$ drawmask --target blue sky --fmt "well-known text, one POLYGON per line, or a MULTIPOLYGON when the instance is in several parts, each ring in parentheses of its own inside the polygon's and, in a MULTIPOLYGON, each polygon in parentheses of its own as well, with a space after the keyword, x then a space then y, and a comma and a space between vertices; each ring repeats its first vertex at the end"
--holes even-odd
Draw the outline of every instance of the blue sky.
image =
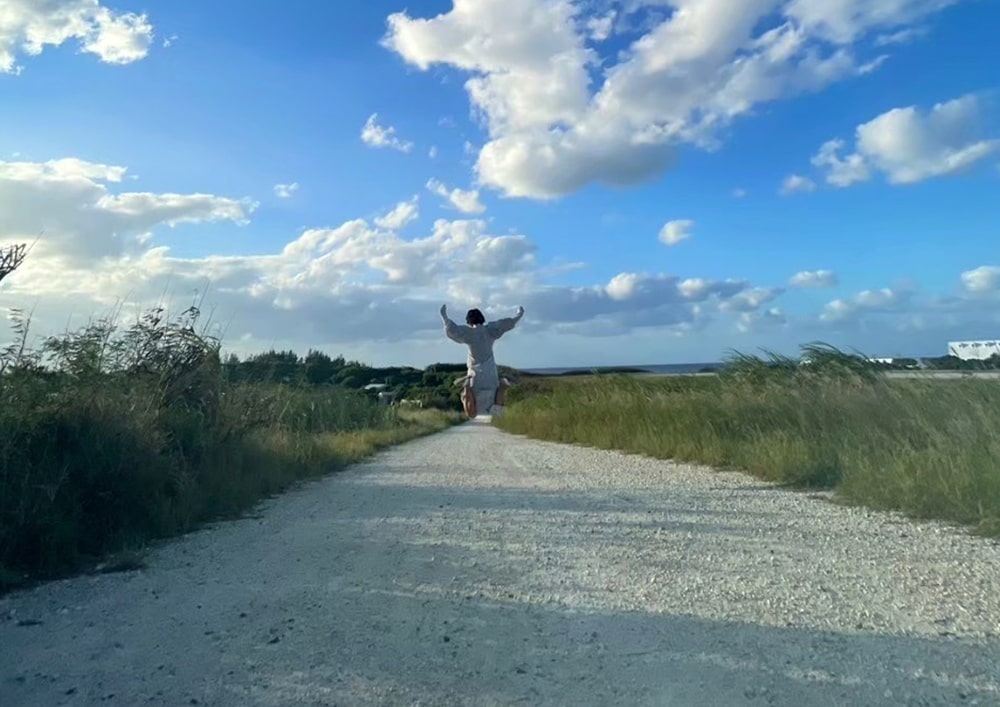
POLYGON ((943 353, 947 339, 1000 337, 1000 121, 992 30, 1000 25, 1000 4, 986 0, 749 0, 737 9, 723 0, 437 0, 408 7, 400 2, 289 3, 179 0, 164 7, 106 0, 13 1, 13 21, 0 34, 0 244, 40 238, 29 262, 0 288, 0 307, 34 307, 40 334, 125 302, 137 308, 165 297, 178 306, 203 291, 233 351, 316 347, 379 364, 424 364, 463 357, 441 334, 436 308, 446 301, 456 317, 474 305, 497 317, 523 304, 528 312, 521 329, 504 342, 502 359, 517 366, 714 361, 731 348, 792 350, 817 339, 879 355, 943 353))

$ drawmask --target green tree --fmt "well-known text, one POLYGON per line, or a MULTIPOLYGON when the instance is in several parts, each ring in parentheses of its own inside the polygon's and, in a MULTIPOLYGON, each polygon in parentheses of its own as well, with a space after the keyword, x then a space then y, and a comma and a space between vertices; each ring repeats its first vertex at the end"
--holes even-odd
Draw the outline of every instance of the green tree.
POLYGON ((341 355, 334 359, 324 352, 310 349, 304 360, 305 378, 310 384, 316 385, 330 383, 338 371, 346 365, 344 359, 341 355))

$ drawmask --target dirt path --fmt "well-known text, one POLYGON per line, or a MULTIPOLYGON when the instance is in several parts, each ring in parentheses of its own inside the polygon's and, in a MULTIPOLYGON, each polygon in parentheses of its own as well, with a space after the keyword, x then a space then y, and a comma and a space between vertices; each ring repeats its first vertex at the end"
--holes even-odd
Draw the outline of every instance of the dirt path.
POLYGON ((146 571, 67 580, 0 599, 0 705, 547 705, 1000 705, 1000 545, 933 524, 920 525, 764 486, 751 479, 612 453, 528 441, 472 423, 383 453, 375 460, 266 503, 255 517, 220 525, 170 543, 152 553, 146 571))

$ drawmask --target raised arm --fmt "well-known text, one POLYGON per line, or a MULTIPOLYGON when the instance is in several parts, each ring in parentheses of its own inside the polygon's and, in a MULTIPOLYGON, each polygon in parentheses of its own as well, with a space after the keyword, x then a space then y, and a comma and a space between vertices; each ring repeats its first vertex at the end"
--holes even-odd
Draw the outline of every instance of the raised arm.
POLYGON ((505 333, 513 329, 523 316, 524 312, 523 307, 518 307, 517 313, 514 317, 501 319, 488 323, 486 327, 490 335, 494 339, 498 339, 505 333))
POLYGON ((448 317, 446 309, 446 305, 442 305, 440 312, 444 325, 445 334, 450 339, 461 344, 466 344, 468 341, 468 335, 469 327, 457 324, 448 317))

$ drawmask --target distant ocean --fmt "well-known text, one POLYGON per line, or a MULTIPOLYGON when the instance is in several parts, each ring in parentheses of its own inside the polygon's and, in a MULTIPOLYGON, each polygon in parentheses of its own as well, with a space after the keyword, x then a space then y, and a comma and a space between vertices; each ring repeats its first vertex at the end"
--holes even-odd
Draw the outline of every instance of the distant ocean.
POLYGON ((705 369, 717 369, 721 367, 722 363, 687 363, 683 364, 624 365, 616 365, 588 366, 560 368, 555 367, 545 368, 525 368, 520 370, 525 373, 541 375, 561 375, 569 373, 585 373, 593 371, 614 371, 619 370, 640 371, 661 374, 686 374, 697 373, 705 369))

